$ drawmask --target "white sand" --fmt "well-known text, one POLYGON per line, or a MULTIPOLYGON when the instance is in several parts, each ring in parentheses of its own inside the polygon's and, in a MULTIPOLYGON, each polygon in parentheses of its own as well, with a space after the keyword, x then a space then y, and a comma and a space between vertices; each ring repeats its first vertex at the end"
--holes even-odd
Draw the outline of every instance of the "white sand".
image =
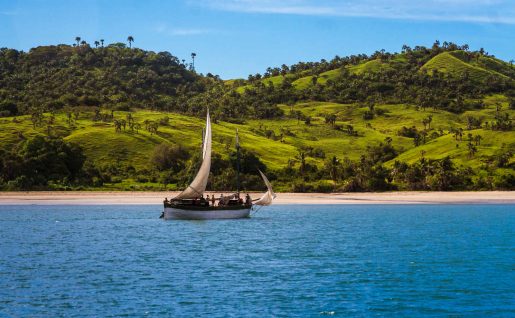
MULTIPOLYGON (((392 192, 370 193, 335 193, 331 194, 321 193, 278 193, 274 204, 458 204, 462 203, 475 204, 515 204, 515 191, 491 191, 489 192, 392 192)), ((161 204, 165 196, 171 198, 176 194, 172 192, 0 192, 0 205, 93 205, 126 204, 161 204)), ((262 193, 251 193, 252 198, 258 198, 262 193)))

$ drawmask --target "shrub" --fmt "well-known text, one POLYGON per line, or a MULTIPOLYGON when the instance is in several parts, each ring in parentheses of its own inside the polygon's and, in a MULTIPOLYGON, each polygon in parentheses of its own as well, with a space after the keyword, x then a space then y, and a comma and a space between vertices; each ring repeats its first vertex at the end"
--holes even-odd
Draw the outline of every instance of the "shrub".
POLYGON ((503 174, 498 177, 494 179, 494 184, 495 188, 500 189, 511 190, 515 189, 515 175, 511 173, 505 173, 507 174, 503 174))
POLYGON ((374 112, 373 112, 369 110, 368 110, 363 113, 363 119, 366 120, 370 120, 374 118, 374 112))
POLYGON ((170 122, 170 118, 167 116, 164 117, 159 120, 159 124, 163 126, 168 126, 170 122))
POLYGON ((389 112, 385 109, 381 108, 375 108, 375 114, 379 116, 387 113, 389 112))
POLYGON ((10 101, 4 101, 0 103, 0 117, 3 117, 14 116, 18 114, 18 110, 17 106, 14 102, 10 101))
POLYGON ((417 138, 419 134, 419 133, 416 127, 414 126, 408 128, 404 126, 398 131, 397 135, 402 136, 410 138, 417 138))
POLYGON ((162 171, 170 169, 177 172, 184 168, 184 162, 189 156, 186 150, 180 146, 172 146, 166 143, 162 143, 155 147, 151 158, 151 162, 157 170, 162 171))

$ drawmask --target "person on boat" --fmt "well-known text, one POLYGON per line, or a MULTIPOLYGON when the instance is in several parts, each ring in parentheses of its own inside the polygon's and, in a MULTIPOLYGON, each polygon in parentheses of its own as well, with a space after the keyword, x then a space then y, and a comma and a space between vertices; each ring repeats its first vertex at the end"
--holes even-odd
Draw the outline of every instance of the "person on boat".
POLYGON ((167 206, 169 203, 168 199, 166 197, 164 201, 163 201, 165 206, 167 206))
POLYGON ((209 206, 210 202, 210 197, 208 194, 206 197, 206 205, 209 206))
POLYGON ((224 205, 224 197, 223 192, 220 196, 219 200, 219 204, 218 205, 220 206, 224 205))
POLYGON ((215 206, 215 195, 213 194, 211 198, 212 207, 213 206, 215 206))
POLYGON ((251 205, 251 201, 252 203, 250 195, 247 193, 245 197, 245 205, 251 205))

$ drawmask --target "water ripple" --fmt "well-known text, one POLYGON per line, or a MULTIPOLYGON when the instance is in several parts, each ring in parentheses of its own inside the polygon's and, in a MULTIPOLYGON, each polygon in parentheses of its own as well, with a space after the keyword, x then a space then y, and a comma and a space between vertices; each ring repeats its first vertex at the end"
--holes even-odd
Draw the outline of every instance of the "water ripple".
POLYGON ((0 317, 279 317, 366 317, 370 316, 407 317, 430 316, 515 317, 515 262, 515 212, 511 205, 437 206, 281 206, 264 209, 253 218, 246 220, 192 221, 163 221, 158 219, 160 206, 0 206, 0 317))

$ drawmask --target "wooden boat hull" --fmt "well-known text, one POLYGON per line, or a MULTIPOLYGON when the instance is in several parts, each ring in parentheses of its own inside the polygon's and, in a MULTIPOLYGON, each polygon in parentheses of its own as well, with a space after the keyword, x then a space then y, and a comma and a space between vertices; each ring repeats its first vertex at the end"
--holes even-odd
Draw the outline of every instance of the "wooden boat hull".
POLYGON ((164 207, 164 219, 167 220, 173 219, 194 220, 224 219, 234 219, 247 218, 250 216, 251 206, 245 207, 235 207, 233 208, 229 207, 225 208, 207 209, 201 209, 197 210, 193 209, 183 209, 176 207, 164 207))

